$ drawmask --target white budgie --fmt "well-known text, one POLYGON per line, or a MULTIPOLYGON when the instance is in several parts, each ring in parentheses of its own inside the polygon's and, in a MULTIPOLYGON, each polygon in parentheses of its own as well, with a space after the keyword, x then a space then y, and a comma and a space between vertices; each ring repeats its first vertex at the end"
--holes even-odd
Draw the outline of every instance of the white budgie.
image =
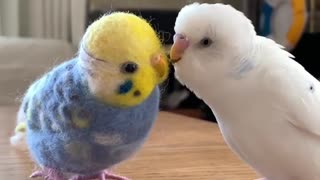
POLYGON ((268 180, 320 180, 320 83, 300 65, 292 59, 292 55, 282 49, 282 47, 271 40, 257 35, 250 21, 240 12, 228 5, 218 4, 201 4, 195 3, 184 7, 176 18, 174 43, 170 53, 175 69, 176 78, 193 91, 209 105, 216 116, 222 133, 229 147, 260 174, 268 180))

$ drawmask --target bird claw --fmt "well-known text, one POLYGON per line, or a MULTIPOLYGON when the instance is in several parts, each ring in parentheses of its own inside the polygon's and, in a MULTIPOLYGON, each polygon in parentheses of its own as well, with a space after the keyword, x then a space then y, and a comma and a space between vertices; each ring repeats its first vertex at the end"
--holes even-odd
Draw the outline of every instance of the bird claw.
MULTIPOLYGON (((94 175, 88 176, 81 176, 79 175, 71 177, 71 179, 69 180, 92 180, 96 179, 101 180, 131 180, 125 177, 113 174, 107 171, 103 171, 99 173, 94 175)), ((65 179, 61 173, 61 172, 58 171, 53 169, 45 168, 46 169, 36 171, 31 174, 30 177, 31 178, 35 178, 42 177, 46 180, 63 180, 65 179)))
POLYGON ((106 171, 102 171, 102 172, 95 175, 87 176, 80 176, 78 175, 71 178, 70 180, 91 180, 95 179, 102 180, 131 180, 127 178, 122 176, 116 175, 106 171))
POLYGON ((31 174, 30 177, 31 178, 43 177, 46 180, 64 180, 64 178, 62 174, 58 171, 53 169, 45 168, 46 169, 36 171, 31 174))
MULTIPOLYGON (((127 178, 126 177, 113 174, 108 172, 104 172, 103 175, 103 177, 104 175, 106 179, 119 180, 131 180, 127 178)), ((103 180, 105 179, 100 179, 103 180)))
POLYGON ((35 178, 44 176, 44 175, 43 171, 39 170, 40 171, 36 171, 32 173, 29 177, 30 178, 35 178))

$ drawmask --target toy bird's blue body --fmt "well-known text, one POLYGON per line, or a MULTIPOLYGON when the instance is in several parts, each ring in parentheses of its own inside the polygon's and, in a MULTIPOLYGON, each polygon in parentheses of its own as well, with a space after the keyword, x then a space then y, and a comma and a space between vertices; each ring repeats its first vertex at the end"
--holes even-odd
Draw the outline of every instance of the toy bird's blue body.
POLYGON ((157 86, 148 98, 142 103, 136 106, 123 108, 113 106, 106 104, 98 99, 89 92, 86 76, 78 63, 79 59, 75 58, 58 66, 33 84, 27 92, 24 98, 22 107, 26 116, 27 124, 27 140, 31 154, 37 163, 44 167, 55 169, 59 171, 78 174, 91 174, 108 168, 126 159, 136 151, 143 143, 152 127, 157 115, 159 103, 159 90, 157 86))

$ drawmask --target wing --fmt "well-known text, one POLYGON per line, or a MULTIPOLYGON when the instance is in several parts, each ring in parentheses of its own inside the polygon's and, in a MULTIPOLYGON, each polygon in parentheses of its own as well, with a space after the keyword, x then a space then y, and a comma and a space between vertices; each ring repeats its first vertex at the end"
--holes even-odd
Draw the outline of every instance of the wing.
MULTIPOLYGON (((294 61, 290 59, 287 62, 285 58, 285 61, 277 63, 277 67, 269 68, 263 76, 264 86, 273 98, 278 102, 279 102, 278 106, 287 113, 288 120, 291 124, 300 129, 308 132, 315 135, 320 136, 320 85, 319 81, 306 71, 301 65, 294 61)), ((284 59, 279 59, 277 60, 281 61, 284 59)))

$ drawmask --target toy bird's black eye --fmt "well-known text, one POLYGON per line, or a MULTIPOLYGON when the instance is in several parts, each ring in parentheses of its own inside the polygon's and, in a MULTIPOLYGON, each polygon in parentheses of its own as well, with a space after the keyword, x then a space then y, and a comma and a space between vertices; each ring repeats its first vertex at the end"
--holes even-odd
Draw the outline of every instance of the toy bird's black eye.
POLYGON ((206 37, 204 38, 200 41, 200 45, 203 47, 208 47, 212 44, 212 40, 209 38, 206 37))
POLYGON ((121 72, 124 73, 132 74, 136 72, 138 69, 138 65, 136 63, 132 62, 126 62, 122 64, 121 67, 121 72))

